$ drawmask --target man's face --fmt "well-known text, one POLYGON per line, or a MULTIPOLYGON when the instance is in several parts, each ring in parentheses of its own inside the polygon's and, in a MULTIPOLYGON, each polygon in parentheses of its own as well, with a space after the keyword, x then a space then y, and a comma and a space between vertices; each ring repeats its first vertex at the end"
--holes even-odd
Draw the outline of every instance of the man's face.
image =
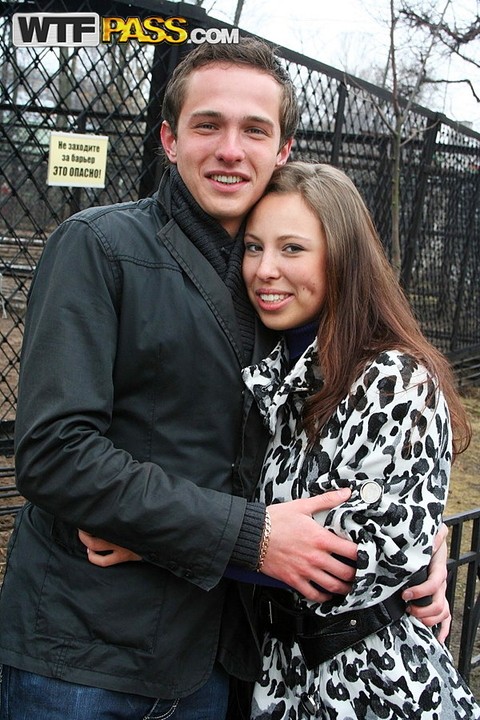
POLYGON ((280 149, 280 124, 279 120, 282 89, 274 78, 251 67, 217 63, 200 68, 192 73, 187 84, 185 101, 179 116, 176 138, 167 122, 163 124, 161 134, 163 146, 170 161, 176 165, 182 178, 192 195, 205 211, 220 222, 230 235, 235 235, 249 210, 261 196, 275 167, 286 163, 291 145, 291 140, 280 149))

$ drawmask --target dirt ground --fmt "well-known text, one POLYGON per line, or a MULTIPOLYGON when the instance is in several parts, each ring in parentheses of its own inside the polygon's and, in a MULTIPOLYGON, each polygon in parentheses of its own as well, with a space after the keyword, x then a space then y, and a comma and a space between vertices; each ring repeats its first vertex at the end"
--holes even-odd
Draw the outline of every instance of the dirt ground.
MULTIPOLYGON (((446 517, 474 509, 480 508, 480 387, 474 387, 464 392, 463 401, 469 415, 472 426, 472 441, 467 450, 458 457, 453 465, 449 493, 446 510, 446 517)), ((466 582, 466 570, 461 568, 457 577, 455 603, 453 614, 454 619, 450 636, 450 647, 455 659, 457 659, 460 645, 460 632, 462 612, 466 582)), ((471 672, 469 684, 475 696, 480 700, 480 665, 471 672)), ((471 522, 467 526, 469 531, 462 542, 462 552, 468 551, 470 542, 471 522)), ((473 657, 480 657, 480 630, 478 630, 473 657)), ((480 581, 477 581, 477 594, 480 589, 480 581)))
POLYGON ((459 456, 453 466, 446 514, 450 515, 469 510, 480 506, 480 387, 468 389, 465 393, 463 400, 472 424, 472 441, 467 451, 459 456))

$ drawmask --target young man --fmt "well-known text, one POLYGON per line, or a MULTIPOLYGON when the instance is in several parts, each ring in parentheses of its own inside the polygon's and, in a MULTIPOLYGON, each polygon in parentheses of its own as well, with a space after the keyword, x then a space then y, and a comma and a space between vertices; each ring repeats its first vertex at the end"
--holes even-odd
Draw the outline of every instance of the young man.
POLYGON ((331 592, 346 592, 354 571, 333 556, 356 557, 356 546, 318 527, 311 515, 345 500, 344 492, 269 508, 270 532, 264 506, 248 502, 264 455, 263 429, 253 406, 243 407, 241 367, 268 353, 272 339, 257 325, 240 277, 242 221, 261 195, 274 168, 287 161, 298 116, 292 84, 270 49, 256 40, 236 45, 201 46, 189 54, 173 76, 165 97, 162 142, 171 166, 153 199, 84 211, 64 222, 48 241, 32 287, 23 347, 16 430, 16 460, 19 491, 29 500, 15 525, 0 606, 0 662, 4 662, 0 719, 138 720, 145 717, 174 717, 179 720, 221 720, 226 711, 229 675, 253 680, 260 656, 246 611, 248 590, 221 578, 228 562, 256 570, 262 554, 264 572, 293 586, 312 600, 324 598, 311 581, 331 592), (89 562, 76 528, 139 553, 145 561, 100 568, 89 562))

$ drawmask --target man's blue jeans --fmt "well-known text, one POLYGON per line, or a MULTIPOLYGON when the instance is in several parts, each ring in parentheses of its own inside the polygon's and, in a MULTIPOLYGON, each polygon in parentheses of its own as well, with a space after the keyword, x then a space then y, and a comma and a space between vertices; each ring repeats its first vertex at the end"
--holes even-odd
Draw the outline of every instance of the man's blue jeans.
POLYGON ((19 670, 9 666, 3 666, 1 693, 0 720, 163 720, 168 718, 172 720, 223 720, 227 712, 229 679, 225 671, 216 665, 208 682, 202 688, 185 699, 164 700, 88 687, 42 676, 19 670))

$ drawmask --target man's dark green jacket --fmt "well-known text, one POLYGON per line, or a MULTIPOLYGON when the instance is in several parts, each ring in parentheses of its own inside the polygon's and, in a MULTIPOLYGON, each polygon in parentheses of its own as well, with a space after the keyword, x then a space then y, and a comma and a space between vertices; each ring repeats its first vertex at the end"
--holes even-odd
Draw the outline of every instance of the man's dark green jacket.
MULTIPOLYGON (((229 581, 221 580, 244 516, 245 498, 251 495, 264 447, 258 418, 243 410, 241 339, 229 291, 209 264, 170 217, 168 180, 164 180, 155 198, 83 211, 64 222, 48 241, 33 282, 22 354, 16 434, 17 486, 28 501, 18 519, 9 549, 9 558, 0 603, 0 662, 29 671, 82 684, 164 698, 187 695, 205 683, 217 656, 238 677, 252 677, 256 648, 229 581), (146 559, 101 569, 88 562, 85 549, 77 537, 77 527, 137 552, 146 559)), ((257 359, 269 348, 256 346, 257 359)))

